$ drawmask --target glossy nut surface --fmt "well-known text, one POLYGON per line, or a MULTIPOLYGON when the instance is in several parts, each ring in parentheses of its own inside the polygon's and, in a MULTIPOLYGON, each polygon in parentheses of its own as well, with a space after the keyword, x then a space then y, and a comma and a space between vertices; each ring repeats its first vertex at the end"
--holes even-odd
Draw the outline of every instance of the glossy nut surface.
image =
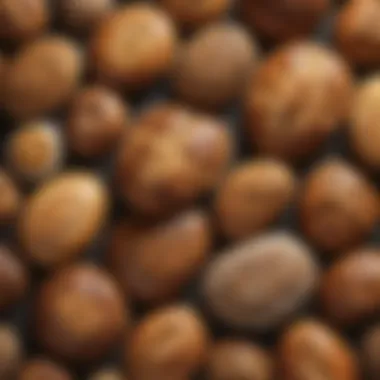
POLYGON ((319 270, 309 248, 301 241, 286 232, 273 232, 245 241, 221 254, 211 263, 204 276, 203 283, 203 288, 206 304, 216 316, 231 327, 251 329, 262 331, 274 328, 285 321, 302 307, 305 302, 310 298, 318 284, 319 270))
POLYGON ((377 380, 380 376, 380 363, 379 359, 380 355, 380 326, 377 324, 368 329, 365 333, 362 338, 361 345, 361 357, 363 364, 364 371, 368 378, 372 380, 377 380))
POLYGON ((164 103, 153 106, 144 112, 122 144, 119 154, 116 169, 116 180, 118 188, 122 195, 134 208, 147 215, 160 216, 164 214, 169 214, 189 204, 201 196, 216 187, 228 168, 233 151, 231 135, 223 121, 173 104, 164 103))
POLYGON ((122 338, 128 320, 128 316, 123 297, 113 278, 104 271, 91 264, 78 264, 59 271, 45 283, 37 300, 35 318, 37 339, 44 349, 53 354, 73 362, 85 362, 100 359, 122 338))
POLYGON ((246 126, 253 145, 260 153, 288 160, 295 160, 313 154, 330 135, 347 118, 351 103, 352 89, 352 76, 345 62, 332 50, 312 42, 298 42, 282 46, 268 57, 252 77, 249 83, 245 104, 246 126))
POLYGON ((214 208, 218 224, 221 231, 228 239, 237 240, 247 238, 259 232, 276 220, 289 204, 296 192, 297 182, 294 172, 286 165, 279 161, 268 159, 258 159, 246 162, 238 166, 226 176, 224 181, 218 190, 214 202, 214 208))
POLYGON ((47 268, 53 268, 73 259, 82 253, 92 241, 104 223, 107 215, 109 199, 105 184, 95 175, 87 172, 73 171, 64 173, 45 183, 32 194, 25 206, 19 223, 18 230, 19 237, 26 251, 27 258, 37 265, 47 268))
POLYGON ((176 33, 174 25, 168 15, 156 6, 147 4, 133 4, 122 7, 111 17, 106 18, 95 33, 92 39, 91 46, 93 65, 96 76, 101 81, 114 86, 129 89, 140 89, 150 84, 165 74, 169 69, 173 59, 176 45, 176 33))
POLYGON ((55 380, 73 380, 73 378, 69 372, 64 368, 57 364, 45 359, 30 359, 23 365, 19 376, 17 380, 40 380, 44 379, 55 380))
POLYGON ((22 197, 19 191, 14 182, 4 170, 0 168, 0 191, 1 195, 0 200, 0 223, 4 225, 5 224, 14 221, 19 212, 22 200, 22 197))
POLYGON ((379 198, 376 190, 368 180, 353 166, 339 159, 334 159, 323 162, 310 172, 306 178, 300 200, 300 223, 305 234, 321 249, 333 254, 352 248, 361 242, 369 235, 378 219, 379 215, 379 198))
POLYGON ((0 327, 0 379, 12 379, 18 373, 21 363, 23 355, 23 349, 20 336, 12 326, 5 324, 1 324, 0 327))
POLYGON ((212 238, 211 227, 207 215, 203 212, 194 210, 179 215, 166 222, 148 226, 125 222, 114 229, 108 258, 110 269, 124 289, 125 293, 138 300, 145 302, 154 302, 166 300, 178 295, 181 288, 191 280, 201 268, 204 263, 212 244, 212 238))
POLYGON ((333 380, 360 380, 358 365, 356 357, 346 341, 333 330, 320 322, 311 320, 303 320, 290 326, 289 328, 280 339, 278 352, 281 371, 280 374, 282 380, 312 380, 316 379, 333 380))

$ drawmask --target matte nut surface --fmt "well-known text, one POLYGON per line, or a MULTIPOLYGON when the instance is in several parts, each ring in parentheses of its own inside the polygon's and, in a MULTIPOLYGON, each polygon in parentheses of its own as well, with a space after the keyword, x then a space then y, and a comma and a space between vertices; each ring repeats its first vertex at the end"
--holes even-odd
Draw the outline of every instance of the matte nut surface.
POLYGON ((69 372, 64 368, 57 364, 45 359, 29 359, 23 366, 19 375, 18 380, 40 380, 44 379, 55 380, 73 380, 73 378, 69 372))

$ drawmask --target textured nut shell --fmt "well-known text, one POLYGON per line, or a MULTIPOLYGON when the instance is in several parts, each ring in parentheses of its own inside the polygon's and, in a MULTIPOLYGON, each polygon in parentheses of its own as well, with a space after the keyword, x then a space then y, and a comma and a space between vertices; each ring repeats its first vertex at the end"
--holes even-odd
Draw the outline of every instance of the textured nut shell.
POLYGON ((23 349, 20 338, 17 332, 9 325, 1 324, 0 327, 0 379, 6 379, 13 378, 18 371, 22 360, 23 354, 23 349))
POLYGON ((35 360, 30 360, 25 363, 17 380, 39 380, 43 379, 56 380, 72 380, 73 378, 66 369, 54 363, 44 359, 33 359, 35 360))
POLYGON ((46 183, 33 194, 25 206, 19 226, 19 236, 27 252, 28 258, 35 263, 44 267, 53 267, 73 259, 80 254, 94 238, 105 220, 108 209, 108 195, 105 186, 99 178, 87 172, 66 172, 46 183))
POLYGON ((0 191, 1 195, 0 200, 0 223, 6 223, 14 220, 18 213, 20 209, 21 201, 21 195, 14 182, 13 181, 4 170, 0 169, 0 191))
POLYGON ((275 160, 263 159, 259 159, 245 163, 238 167, 228 175, 219 189, 214 202, 214 207, 219 226, 223 234, 229 238, 235 240, 246 238, 260 231, 276 220, 294 197, 297 185, 295 175, 291 169, 284 164, 275 160))
POLYGON ((131 223, 126 223, 117 227, 114 231, 111 243, 111 249, 108 255, 111 270, 127 294, 142 301, 149 302, 162 301, 177 295, 181 289, 201 268, 211 247, 211 228, 208 218, 202 211, 190 211, 178 216, 167 222, 153 226, 144 227, 131 223))
POLYGON ((286 45, 273 53, 262 65, 251 79, 245 103, 246 121, 246 126, 251 136, 252 143, 261 153, 285 159, 295 159, 312 154, 339 125, 347 117, 351 103, 352 87, 352 76, 345 62, 333 52, 322 46, 309 42, 300 42, 286 45))
POLYGON ((366 373, 371 380, 377 380, 380 376, 380 363, 379 359, 380 353, 380 326, 377 324, 367 330, 362 339, 361 348, 361 354, 363 362, 363 366, 366 373))
POLYGON ((335 254, 358 244, 369 235, 379 216, 379 203, 377 191, 358 170, 343 161, 337 159, 324 162, 311 172, 306 179, 300 199, 300 212, 301 226, 306 235, 320 248, 335 254))
POLYGON ((319 272, 308 247, 302 242, 287 233, 276 232, 266 234, 243 243, 225 252, 213 261, 204 276, 203 289, 207 304, 215 315, 229 325, 234 327, 267 330, 272 328, 283 322, 307 301, 317 285, 319 272))
POLYGON ((351 349, 343 339, 327 326, 317 321, 308 320, 299 322, 289 327, 280 341, 279 346, 279 358, 281 370, 281 379, 286 380, 360 380, 356 357, 351 349))

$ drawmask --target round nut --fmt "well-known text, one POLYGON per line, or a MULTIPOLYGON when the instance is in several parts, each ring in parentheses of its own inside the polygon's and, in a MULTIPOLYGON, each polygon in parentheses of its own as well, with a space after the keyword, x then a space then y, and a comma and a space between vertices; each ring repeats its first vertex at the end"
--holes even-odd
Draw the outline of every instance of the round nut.
POLYGON ((16 217, 20 209, 21 201, 21 195, 14 182, 13 181, 4 170, 0 168, 0 191, 1 195, 0 200, 0 223, 2 224, 11 222, 16 219, 16 217))
POLYGON ((43 286, 37 302, 36 313, 36 332, 39 343, 49 352, 70 361, 77 362, 83 362, 96 360, 102 357, 118 340, 123 334, 128 318, 123 297, 112 277, 102 270, 90 264, 78 264, 58 272, 43 286))
POLYGON ((374 380, 379 379, 380 375, 380 363, 379 359, 380 355, 380 326, 377 324, 367 330, 362 339, 361 346, 363 365, 365 372, 369 379, 374 380))
POLYGON ((252 143, 260 153, 289 160, 296 160, 313 153, 341 123, 347 117, 351 103, 352 85, 352 75, 344 61, 332 51, 327 48, 311 42, 299 42, 284 46, 270 56, 255 73, 250 82, 245 104, 246 118, 246 126, 251 137, 252 143))
POLYGON ((92 241, 104 223, 107 215, 109 199, 105 186, 99 178, 89 172, 68 172, 56 177, 43 185, 33 194, 26 204, 19 225, 19 237, 26 251, 27 256, 33 263, 46 268, 53 268, 76 258, 92 241))
POLYGON ((56 380, 73 380, 73 378, 69 372, 64 368, 56 364, 45 359, 33 359, 27 361, 23 366, 19 375, 18 380, 39 380, 43 379, 56 380))
POLYGON ((167 72, 171 66, 176 45, 176 30, 171 20, 161 9, 149 4, 133 4, 122 7, 110 17, 106 18, 100 25, 91 42, 92 60, 96 76, 99 80, 113 86, 131 89, 139 89, 150 84, 167 72))
POLYGON ((100 370, 91 376, 90 376, 89 380, 127 380, 127 379, 122 373, 122 372, 116 369, 108 368, 100 370))
POLYGON ((279 161, 267 159, 260 159, 249 162, 247 162, 239 166, 228 175, 217 192, 214 207, 217 220, 220 229, 224 235, 230 239, 237 240, 243 239, 256 234, 275 221, 285 209, 294 197, 296 189, 296 180, 295 175, 289 167, 279 161))
POLYGON ((321 249, 331 254, 336 254, 353 247, 362 242, 370 233, 378 220, 380 208, 377 191, 358 170, 340 159, 326 160, 308 174, 300 199, 300 216, 301 226, 305 234, 321 249))
POLYGON ((23 349, 21 341, 19 335, 13 327, 9 325, 1 324, 0 327, 0 379, 13 379, 16 374, 18 373, 22 359, 23 353, 23 349))

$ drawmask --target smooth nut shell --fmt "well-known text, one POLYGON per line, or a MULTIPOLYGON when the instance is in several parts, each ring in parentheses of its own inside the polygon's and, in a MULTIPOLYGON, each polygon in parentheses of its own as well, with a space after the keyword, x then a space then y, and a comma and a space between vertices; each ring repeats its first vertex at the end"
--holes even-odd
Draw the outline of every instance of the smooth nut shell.
POLYGON ((26 361, 23 366, 19 375, 18 380, 40 380, 44 379, 55 380, 73 380, 73 378, 69 372, 64 368, 57 364, 49 361, 45 359, 34 359, 26 361))
POLYGON ((110 368, 108 368, 100 370, 89 377, 89 380, 127 380, 127 379, 119 370, 110 368))
POLYGON ((23 355, 23 349, 20 336, 12 326, 4 324, 0 324, 0 379, 12 379, 18 373, 22 359, 23 355))
POLYGON ((19 212, 22 200, 21 195, 19 191, 14 182, 3 169, 0 169, 0 195, 1 193, 0 202, 0 223, 5 224, 14 221, 19 212))

